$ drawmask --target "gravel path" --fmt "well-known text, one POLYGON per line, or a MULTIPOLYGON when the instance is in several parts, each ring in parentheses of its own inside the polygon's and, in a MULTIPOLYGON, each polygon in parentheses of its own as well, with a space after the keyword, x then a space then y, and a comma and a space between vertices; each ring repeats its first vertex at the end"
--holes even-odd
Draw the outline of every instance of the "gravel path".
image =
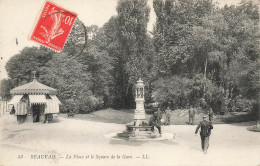
POLYGON ((157 165, 235 165, 260 165, 260 134, 257 132, 249 132, 246 128, 255 122, 251 122, 234 124, 224 124, 214 125, 210 139, 210 147, 207 156, 203 154, 200 148, 200 138, 198 134, 196 137, 194 133, 196 126, 178 125, 164 126, 162 129, 164 133, 175 133, 175 139, 168 141, 138 141, 116 140, 106 137, 106 135, 123 131, 125 126, 120 124, 96 122, 83 120, 60 118, 59 122, 46 124, 36 123, 26 123, 17 125, 13 116, 8 115, 0 117, 0 129, 1 133, 0 142, 0 165, 8 166, 11 165, 71 165, 132 165, 157 165))

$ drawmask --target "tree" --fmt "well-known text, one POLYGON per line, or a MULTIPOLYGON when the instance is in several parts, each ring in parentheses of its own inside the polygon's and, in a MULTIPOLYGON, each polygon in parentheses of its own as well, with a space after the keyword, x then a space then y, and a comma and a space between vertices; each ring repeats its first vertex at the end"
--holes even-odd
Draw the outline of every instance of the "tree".
POLYGON ((96 109, 101 107, 103 103, 103 100, 93 95, 90 89, 92 85, 91 78, 92 76, 90 72, 86 73, 84 69, 88 66, 83 65, 79 63, 75 59, 71 59, 65 54, 60 53, 54 56, 52 60, 47 63, 41 70, 42 75, 41 75, 39 80, 44 83, 58 90, 58 96, 62 103, 62 109, 61 107, 62 112, 73 111, 79 113, 85 113, 93 111, 96 109))
POLYGON ((150 9, 147 4, 147 1, 139 0, 128 1, 124 0, 120 0, 118 3, 117 8, 118 15, 116 20, 117 30, 117 36, 119 43, 119 51, 120 57, 118 57, 118 68, 120 71, 120 78, 119 84, 121 91, 122 103, 122 107, 128 106, 132 106, 134 104, 133 97, 133 84, 135 84, 137 79, 140 77, 146 81, 145 79, 149 74, 149 70, 151 70, 152 59, 153 53, 150 51, 151 49, 150 39, 147 34, 147 24, 149 20, 149 15, 150 9))
POLYGON ((258 70, 259 58, 259 26, 259 5, 255 3, 249 1, 247 2, 242 2, 237 6, 226 6, 221 10, 224 16, 228 23, 228 32, 227 34, 231 40, 232 39, 226 51, 227 57, 226 64, 227 68, 227 72, 224 76, 225 80, 225 89, 230 102, 229 107, 230 110, 242 110, 241 105, 248 107, 252 107, 252 105, 257 105, 259 97, 254 94, 259 93, 259 89, 255 86, 257 81, 251 78, 253 74, 256 79, 260 77, 253 73, 258 70), (248 84, 252 84, 249 87, 248 84))
POLYGON ((185 0, 181 1, 173 0, 165 0, 167 1, 159 0, 155 0, 153 3, 154 8, 157 18, 153 33, 154 35, 154 45, 156 53, 156 66, 158 74, 165 77, 170 76, 174 74, 183 75, 191 74, 193 72, 189 67, 192 65, 188 62, 191 57, 192 52, 192 45, 188 44, 191 39, 191 35, 194 26, 199 26, 202 22, 202 18, 210 12, 214 6, 211 0, 199 0, 193 1, 185 0))
POLYGON ((10 90, 14 88, 15 86, 13 80, 8 78, 9 79, 5 79, 1 80, 1 84, 0 87, 1 87, 0 91, 0 95, 3 100, 7 100, 11 99, 11 97, 10 90))
MULTIPOLYGON (((179 80, 182 84, 186 85, 187 81, 194 79, 202 73, 204 73, 204 82, 206 82, 205 72, 207 60, 209 50, 207 50, 213 43, 212 38, 213 30, 204 29, 201 25, 203 24, 203 19, 206 15, 210 14, 214 7, 214 5, 211 0, 195 1, 190 1, 186 0, 182 1, 168 0, 164 1, 160 0, 161 1, 154 1, 153 4, 157 18, 153 33, 154 35, 154 42, 155 52, 156 52, 154 69, 156 72, 156 77, 158 80, 172 78, 173 75, 177 75, 179 80), (204 38, 206 40, 200 40, 200 38, 204 38)), ((200 92, 194 87, 194 93, 198 99, 202 97, 200 92)), ((179 94, 181 99, 186 95, 179 94)), ((189 101, 188 97, 187 95, 185 101, 189 101)), ((170 84, 168 88, 174 88, 170 84)), ((155 87, 157 87, 156 82, 155 83, 155 87)))
MULTIPOLYGON (((41 71, 40 70, 41 67, 45 66, 45 64, 51 60, 53 55, 55 52, 50 50, 50 49, 43 47, 26 47, 18 54, 17 54, 10 58, 6 65, 6 70, 8 74, 9 78, 11 78, 15 85, 16 86, 26 83, 30 82, 32 79, 32 71, 41 71)), ((37 72, 36 74, 37 78, 41 73, 37 72)))
POLYGON ((67 54, 71 59, 76 59, 81 65, 85 66, 83 70, 87 73, 90 72, 92 76, 91 79, 92 84, 90 88, 92 92, 92 94, 101 99, 104 103, 104 107, 111 106, 113 99, 110 94, 111 89, 112 87, 113 81, 111 77, 111 72, 113 68, 111 64, 113 58, 110 57, 106 51, 103 46, 104 34, 103 30, 99 28, 96 25, 86 26, 79 20, 77 20, 74 26, 66 44, 63 52, 67 54))
POLYGON ((100 48, 103 43, 103 31, 98 29, 97 33, 90 41, 88 45, 88 55, 81 59, 83 59, 83 63, 87 65, 88 69, 91 73, 92 77, 91 81, 93 82, 92 86, 90 88, 93 94, 103 99, 104 101, 105 107, 111 106, 113 101, 113 95, 111 95, 114 83, 114 81, 112 75, 113 69, 113 65, 114 59, 110 56, 109 55, 107 51, 100 48))
POLYGON ((88 43, 88 34, 89 32, 88 27, 87 27, 78 19, 76 19, 74 23, 73 27, 68 37, 65 45, 62 52, 65 53, 72 58, 76 58, 81 55, 86 48, 88 43))
MULTIPOLYGON (((212 3, 210 0, 200 1, 183 1, 167 0, 165 1, 154 1, 154 8, 157 18, 156 24, 154 30, 154 45, 156 53, 154 69, 158 75, 154 76, 159 80, 163 78, 167 79, 177 75, 181 78, 186 78, 192 80, 201 75, 203 82, 203 93, 197 87, 192 88, 197 92, 193 97, 195 101, 199 98, 205 98, 208 104, 216 110, 221 109, 219 105, 227 105, 229 110, 251 110, 257 101, 259 90, 257 85, 259 76, 256 74, 258 69, 259 57, 259 8, 257 4, 252 2, 243 2, 236 6, 227 6, 220 8, 212 3)), ((187 81, 183 79, 177 79, 185 85, 187 81)), ((166 90, 170 91, 173 87, 169 85, 166 90)), ((161 82, 155 81, 155 88, 156 84, 161 82)))

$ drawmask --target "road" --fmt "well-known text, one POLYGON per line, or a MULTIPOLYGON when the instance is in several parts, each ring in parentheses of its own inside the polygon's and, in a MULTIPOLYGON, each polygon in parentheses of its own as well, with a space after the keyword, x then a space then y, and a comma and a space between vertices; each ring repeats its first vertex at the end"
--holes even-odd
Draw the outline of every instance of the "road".
POLYGON ((251 122, 234 124, 222 124, 214 125, 210 139, 210 147, 206 156, 200 148, 200 136, 194 134, 196 126, 182 125, 174 125, 162 127, 163 133, 175 133, 175 138, 171 140, 157 141, 139 141, 119 140, 109 137, 115 133, 122 132, 126 127, 121 124, 96 122, 83 120, 63 118, 59 117, 59 122, 46 124, 36 123, 25 123, 20 125, 15 122, 15 118, 9 115, 0 117, 1 140, 0 143, 0 164, 5 166, 14 165, 73 165, 131 165, 157 165, 230 165, 236 166, 241 165, 260 165, 260 133, 248 131, 246 128, 255 122, 251 122))

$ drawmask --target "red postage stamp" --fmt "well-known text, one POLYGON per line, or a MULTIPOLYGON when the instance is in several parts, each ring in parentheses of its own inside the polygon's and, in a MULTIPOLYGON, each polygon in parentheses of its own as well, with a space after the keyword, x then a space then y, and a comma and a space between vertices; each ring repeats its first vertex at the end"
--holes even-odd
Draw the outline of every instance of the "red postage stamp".
POLYGON ((30 38, 32 40, 45 46, 55 50, 59 52, 62 51, 63 48, 66 42, 68 36, 73 26, 75 20, 77 16, 77 14, 64 9, 48 1, 47 0, 42 11, 40 17, 34 30, 30 38))

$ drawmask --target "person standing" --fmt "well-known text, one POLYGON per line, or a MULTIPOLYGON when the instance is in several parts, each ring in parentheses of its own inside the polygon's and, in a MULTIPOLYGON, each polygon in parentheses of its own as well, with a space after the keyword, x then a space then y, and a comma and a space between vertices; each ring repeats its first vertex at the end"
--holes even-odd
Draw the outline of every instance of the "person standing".
POLYGON ((201 140, 201 144, 202 150, 203 150, 205 154, 207 154, 207 150, 209 146, 209 137, 211 133, 211 129, 213 129, 213 126, 211 122, 206 121, 207 116, 205 114, 203 117, 203 121, 200 122, 196 129, 195 133, 196 135, 198 131, 201 127, 200 134, 201 140))
POLYGON ((157 115, 156 120, 156 127, 158 128, 159 132, 159 134, 163 134, 161 132, 161 125, 162 113, 159 107, 158 110, 156 114, 157 115))
POLYGON ((15 116, 15 109, 13 105, 10 113, 11 115, 14 114, 15 116))
POLYGON ((209 121, 211 122, 213 120, 213 116, 214 114, 212 110, 212 108, 210 108, 209 113, 209 121))
POLYGON ((194 121, 195 111, 192 105, 191 104, 189 111, 189 124, 192 125, 194 124, 194 121))
POLYGON ((162 134, 161 129, 161 120, 160 117, 159 119, 157 115, 156 124, 157 125, 155 125, 159 132, 159 134, 162 134))
POLYGON ((155 114, 154 112, 150 118, 149 122, 149 126, 151 126, 151 131, 153 132, 154 131, 154 127, 156 124, 156 119, 157 117, 156 112, 155 114))
POLYGON ((157 118, 161 119, 162 117, 162 113, 159 107, 157 113, 156 111, 157 117, 157 118))
POLYGON ((166 115, 165 110, 162 114, 161 123, 161 125, 166 125, 166 115))
POLYGON ((169 105, 165 111, 166 116, 166 120, 165 124, 167 125, 171 125, 170 124, 171 110, 169 109, 169 105))

